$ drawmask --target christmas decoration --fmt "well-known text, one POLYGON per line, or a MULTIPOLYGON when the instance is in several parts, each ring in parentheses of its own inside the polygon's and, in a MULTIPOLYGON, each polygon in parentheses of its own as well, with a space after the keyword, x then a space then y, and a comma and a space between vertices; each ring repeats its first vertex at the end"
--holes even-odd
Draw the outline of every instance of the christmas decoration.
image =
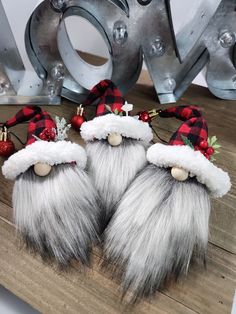
POLYGON ((147 151, 148 166, 140 172, 124 194, 114 215, 105 233, 105 250, 107 258, 124 271, 122 284, 125 294, 128 290, 132 292, 132 302, 141 296, 148 296, 152 294, 165 283, 166 279, 173 277, 177 278, 182 274, 186 274, 192 259, 205 261, 208 239, 208 223, 210 211, 210 197, 222 197, 230 190, 231 184, 228 174, 216 166, 200 151, 194 148, 207 149, 216 143, 216 137, 208 139, 208 130, 206 121, 197 107, 191 106, 179 106, 160 111, 159 116, 164 118, 175 117, 184 121, 177 131, 173 135, 167 145, 161 144, 154 144, 147 151))
POLYGON ((138 114, 139 116, 139 120, 140 120, 144 122, 151 123, 152 120, 159 115, 160 110, 152 109, 153 110, 146 111, 142 111, 138 114))
POLYGON ((81 104, 80 107, 77 108, 77 114, 71 118, 71 126, 77 131, 79 131, 82 125, 86 120, 85 116, 84 115, 84 109, 81 104))
POLYGON ((3 127, 2 131, 0 131, 0 156, 6 158, 13 154, 15 151, 15 146, 13 142, 11 140, 6 127, 3 127))
POLYGON ((104 208, 104 227, 112 216, 119 201, 124 192, 139 171, 144 168, 147 162, 146 157, 146 149, 149 143, 152 139, 152 132, 149 124, 141 121, 136 117, 130 116, 129 113, 134 106, 125 102, 115 84, 108 80, 104 80, 95 86, 91 91, 87 99, 84 103, 85 107, 90 105, 99 99, 97 110, 97 117, 90 121, 83 123, 81 130, 81 136, 87 143, 86 148, 88 156, 88 168, 93 181, 101 197, 104 208))
POLYGON ((83 263, 89 263, 89 254, 92 243, 96 242, 98 237, 99 199, 90 179, 85 170, 87 159, 85 151, 81 146, 66 140, 69 127, 65 120, 57 117, 55 122, 48 113, 35 106, 29 106, 22 109, 11 119, 4 124, 9 128, 24 121, 30 121, 28 127, 28 135, 26 147, 13 155, 5 162, 2 168, 2 172, 7 179, 15 180, 13 195, 14 218, 18 231, 28 247, 32 250, 39 253, 43 258, 54 258, 60 265, 66 265, 73 259, 77 259, 83 263))

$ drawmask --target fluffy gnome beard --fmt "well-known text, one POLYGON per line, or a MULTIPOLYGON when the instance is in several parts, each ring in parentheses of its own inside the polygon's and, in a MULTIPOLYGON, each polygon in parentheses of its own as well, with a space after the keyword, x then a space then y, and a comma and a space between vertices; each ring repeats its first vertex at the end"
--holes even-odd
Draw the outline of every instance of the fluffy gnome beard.
POLYGON ((19 232, 25 241, 28 248, 39 253, 44 258, 55 258, 59 264, 65 265, 73 259, 77 259, 84 263, 88 263, 91 244, 97 240, 99 215, 98 202, 98 198, 88 176, 85 172, 70 165, 59 165, 53 167, 51 172, 48 176, 43 178, 36 175, 31 168, 17 178, 13 191, 13 202, 15 221, 19 232))
POLYGON ((185 182, 178 182, 171 175, 169 170, 165 169, 161 169, 153 165, 148 165, 141 173, 132 184, 123 197, 112 220, 106 232, 106 237, 105 248, 107 257, 116 265, 121 266, 124 271, 122 278, 122 286, 124 290, 124 295, 129 289, 132 293, 133 302, 140 296, 148 296, 152 294, 163 284, 166 279, 172 275, 178 276, 183 273, 187 272, 190 261, 195 250, 199 258, 205 260, 208 238, 208 224, 210 209, 210 205, 208 193, 205 187, 199 183, 193 178, 185 182))
POLYGON ((86 149, 88 157, 89 171, 95 184, 95 186, 99 193, 104 207, 104 225, 105 227, 115 211, 117 203, 118 203, 126 189, 131 183, 138 172, 144 168, 147 163, 146 154, 146 150, 147 144, 140 141, 123 138, 121 145, 114 147, 112 146, 105 140, 91 142, 87 144, 86 149))

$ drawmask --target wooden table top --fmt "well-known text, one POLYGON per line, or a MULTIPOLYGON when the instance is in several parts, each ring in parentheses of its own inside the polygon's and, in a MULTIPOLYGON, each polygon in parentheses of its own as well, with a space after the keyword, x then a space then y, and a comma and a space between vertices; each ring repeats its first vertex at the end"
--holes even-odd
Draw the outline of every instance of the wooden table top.
MULTIPOLYGON (((8 181, 0 174, 0 284, 5 287, 43 313, 68 313, 110 314, 115 313, 167 313, 192 314, 197 313, 208 314, 219 314, 230 313, 236 284, 236 138, 236 101, 225 101, 217 99, 206 89, 201 87, 192 85, 179 101, 178 104, 192 104, 201 106, 209 125, 210 135, 217 135, 222 148, 216 163, 221 167, 229 172, 233 185, 231 191, 224 198, 212 201, 212 210, 210 222, 210 238, 207 265, 207 270, 195 265, 191 267, 187 277, 156 294, 152 300, 145 300, 133 307, 121 302, 118 284, 112 280, 109 273, 101 269, 99 265, 102 257, 99 248, 94 248, 92 269, 84 270, 76 263, 66 272, 59 271, 55 266, 46 264, 38 257, 18 248, 12 218, 11 196, 13 183, 8 181)), ((148 74, 144 71, 139 81, 126 97, 129 102, 135 104, 136 110, 167 107, 157 103, 157 98, 148 74)), ((156 121, 154 125, 160 136, 168 140, 179 124, 175 119, 161 119, 156 121)), ((63 116, 68 120, 76 112, 76 105, 64 99, 62 106, 45 106, 43 107, 53 115, 63 116)), ((20 106, 0 106, 0 121, 4 121, 18 111, 20 106)), ((13 131, 22 139, 26 138, 25 126, 16 126, 13 131)), ((71 129, 70 137, 74 142, 82 143, 79 134, 71 129)))

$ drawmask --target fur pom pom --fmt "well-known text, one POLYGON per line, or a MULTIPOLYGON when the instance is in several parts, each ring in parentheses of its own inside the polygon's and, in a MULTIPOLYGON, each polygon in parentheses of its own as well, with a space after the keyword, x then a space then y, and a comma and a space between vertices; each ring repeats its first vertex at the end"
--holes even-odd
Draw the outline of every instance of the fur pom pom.
POLYGON ((123 196, 115 214, 109 225, 105 235, 105 250, 107 258, 124 270, 122 278, 122 286, 125 294, 128 290, 132 292, 134 301, 139 297, 152 295, 165 281, 169 276, 173 275, 177 277, 182 274, 187 272, 194 251, 199 258, 204 260, 207 248, 208 238, 208 224, 210 209, 210 203, 208 194, 206 188, 195 179, 191 178, 184 182, 179 182, 173 179, 169 170, 159 168, 154 165, 149 165, 137 177, 123 196))
POLYGON ((18 231, 27 244, 28 248, 38 253, 44 258, 55 258, 60 265, 67 265, 72 259, 76 259, 84 263, 88 263, 91 245, 98 240, 98 229, 100 210, 98 206, 99 199, 95 190, 88 176, 84 170, 68 165, 59 165, 53 167, 51 173, 46 177, 42 178, 37 176, 31 168, 17 178, 14 186, 13 197, 14 216, 18 231))
POLYGON ((104 224, 105 226, 112 216, 116 208, 117 203, 119 202, 123 194, 135 177, 137 173, 145 167, 147 163, 146 154, 146 144, 139 141, 128 139, 124 139, 121 145, 113 148, 106 140, 100 141, 95 141, 87 144, 86 148, 88 157, 88 168, 93 182, 100 195, 104 210, 104 224))

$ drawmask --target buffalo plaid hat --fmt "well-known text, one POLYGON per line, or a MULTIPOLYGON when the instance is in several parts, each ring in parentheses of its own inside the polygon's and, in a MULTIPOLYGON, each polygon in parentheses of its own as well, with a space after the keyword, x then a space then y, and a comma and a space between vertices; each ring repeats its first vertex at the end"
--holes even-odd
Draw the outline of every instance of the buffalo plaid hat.
POLYGON ((10 128, 18 124, 29 121, 28 127, 26 147, 17 152, 11 156, 9 158, 4 164, 2 168, 2 172, 6 178, 14 180, 19 175, 27 170, 32 166, 38 163, 45 163, 51 165, 51 166, 60 164, 71 163, 75 164, 80 168, 84 169, 87 161, 86 153, 83 148, 76 144, 63 140, 57 140, 57 125, 48 113, 37 106, 26 106, 19 111, 16 115, 4 124, 5 127, 10 128))
POLYGON ((208 188, 211 195, 215 197, 220 197, 227 193, 231 186, 230 179, 227 173, 213 164, 213 158, 208 153, 214 151, 211 146, 209 150, 208 131, 207 121, 202 116, 202 114, 199 108, 194 106, 179 106, 167 109, 160 112, 159 115, 164 118, 174 117, 180 120, 185 121, 182 124, 169 140, 168 145, 158 143, 149 148, 147 155, 148 161, 160 167, 179 167, 189 172, 190 177, 196 177, 197 180, 208 188))
POLYGON ((95 103, 97 106, 96 116, 93 120, 83 123, 81 127, 81 136, 86 141, 106 139, 110 133, 118 133, 125 137, 150 142, 152 139, 152 132, 148 123, 138 120, 138 117, 134 117, 126 114, 124 110, 125 101, 116 85, 111 80, 103 80, 94 87, 92 89, 83 105, 86 107, 95 103))

